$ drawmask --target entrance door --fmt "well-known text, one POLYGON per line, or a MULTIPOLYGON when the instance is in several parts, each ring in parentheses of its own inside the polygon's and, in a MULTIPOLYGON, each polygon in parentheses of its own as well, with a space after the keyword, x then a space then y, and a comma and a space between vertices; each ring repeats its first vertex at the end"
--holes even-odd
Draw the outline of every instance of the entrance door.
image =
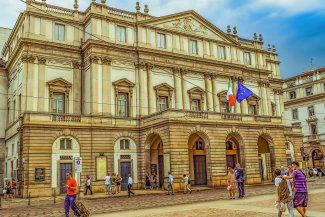
POLYGON ((236 164, 236 155, 227 155, 226 158, 227 164, 227 168, 230 167, 234 169, 236 164))
POLYGON ((128 180, 128 174, 131 174, 131 162, 120 162, 120 168, 122 181, 121 185, 121 189, 123 190, 127 190, 128 180))
POLYGON ((164 182, 164 162, 163 155, 159 155, 158 157, 159 171, 159 187, 161 188, 163 186, 164 182))
POLYGON ((205 155, 195 155, 194 158, 194 169, 195 181, 195 185, 206 185, 207 183, 206 166, 206 159, 205 155))
POLYGON ((264 175, 263 164, 263 160, 261 159, 259 159, 259 166, 260 176, 261 180, 264 180, 263 173, 264 175))
POLYGON ((66 184, 67 179, 66 177, 66 173, 71 172, 72 172, 72 163, 60 163, 60 194, 65 193, 66 193, 66 188, 64 187, 66 184))

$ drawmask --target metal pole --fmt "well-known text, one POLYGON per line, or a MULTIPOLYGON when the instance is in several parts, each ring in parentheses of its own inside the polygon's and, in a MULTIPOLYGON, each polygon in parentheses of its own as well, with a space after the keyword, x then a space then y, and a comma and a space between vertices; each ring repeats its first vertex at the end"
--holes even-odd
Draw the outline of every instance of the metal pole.
POLYGON ((2 197, 0 194, 0 210, 2 207, 1 203, 2 203, 1 197, 2 197))
POLYGON ((53 193, 54 197, 54 204, 56 204, 56 188, 54 188, 54 195, 53 193))
POLYGON ((31 193, 29 191, 28 200, 28 206, 30 206, 30 197, 31 199, 30 195, 31 193))

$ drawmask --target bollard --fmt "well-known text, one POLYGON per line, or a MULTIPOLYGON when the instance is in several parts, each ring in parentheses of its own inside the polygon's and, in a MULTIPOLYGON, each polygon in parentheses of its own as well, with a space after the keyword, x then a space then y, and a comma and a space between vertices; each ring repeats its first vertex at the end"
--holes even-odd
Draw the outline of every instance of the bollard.
POLYGON ((54 204, 56 204, 56 189, 54 187, 53 191, 54 189, 54 195, 53 193, 54 197, 54 204))
POLYGON ((30 206, 30 193, 29 191, 28 200, 28 206, 30 206))

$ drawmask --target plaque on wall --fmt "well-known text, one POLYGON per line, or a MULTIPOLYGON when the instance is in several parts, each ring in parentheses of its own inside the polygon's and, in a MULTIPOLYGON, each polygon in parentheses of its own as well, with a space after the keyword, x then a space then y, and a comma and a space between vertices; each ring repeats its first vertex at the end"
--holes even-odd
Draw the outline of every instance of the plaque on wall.
POLYGON ((156 174, 157 176, 157 164, 151 164, 150 167, 151 175, 156 174))
POLYGON ((35 168, 35 181, 45 181, 45 168, 35 168))
POLYGON ((96 179, 99 180, 104 180, 106 176, 107 170, 107 161, 105 156, 101 156, 96 158, 96 179))
POLYGON ((163 155, 164 159, 164 176, 167 177, 168 177, 168 171, 169 173, 171 168, 170 165, 170 154, 168 153, 169 154, 165 154, 163 155))

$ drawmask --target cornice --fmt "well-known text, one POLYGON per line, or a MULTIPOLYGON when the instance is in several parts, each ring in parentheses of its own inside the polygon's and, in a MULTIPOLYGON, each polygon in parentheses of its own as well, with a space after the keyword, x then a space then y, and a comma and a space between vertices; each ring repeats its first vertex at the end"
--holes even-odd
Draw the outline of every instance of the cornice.
POLYGON ((295 86, 287 88, 284 88, 285 93, 286 92, 295 90, 301 88, 305 88, 319 83, 323 83, 325 82, 325 78, 323 78, 313 81, 301 84, 299 84, 295 86))
POLYGON ((319 93, 321 94, 316 94, 311 96, 299 98, 289 100, 284 102, 284 106, 288 106, 299 105, 303 103, 314 102, 312 101, 319 100, 323 100, 324 103, 325 97, 325 93, 319 93))

